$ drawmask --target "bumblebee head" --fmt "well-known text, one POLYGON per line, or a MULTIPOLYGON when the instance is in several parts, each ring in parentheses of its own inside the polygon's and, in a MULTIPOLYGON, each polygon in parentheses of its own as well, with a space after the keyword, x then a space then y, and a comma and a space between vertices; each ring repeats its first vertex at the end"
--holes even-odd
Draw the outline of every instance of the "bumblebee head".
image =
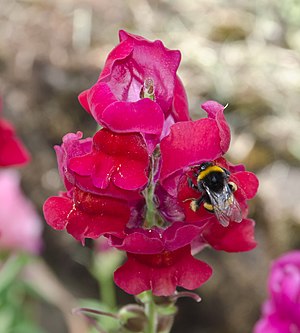
POLYGON ((201 172, 204 171, 209 167, 213 166, 213 163, 211 162, 205 162, 201 164, 199 168, 200 173, 201 172))

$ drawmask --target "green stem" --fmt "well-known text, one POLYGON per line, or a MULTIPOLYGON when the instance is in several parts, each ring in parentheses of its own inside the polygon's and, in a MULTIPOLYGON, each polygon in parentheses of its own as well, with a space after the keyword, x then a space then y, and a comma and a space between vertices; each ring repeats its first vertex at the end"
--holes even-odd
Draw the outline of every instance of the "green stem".
POLYGON ((155 186, 154 177, 157 172, 158 165, 157 158, 160 154, 159 149, 156 149, 151 157, 150 163, 150 167, 149 182, 147 187, 143 192, 146 202, 147 212, 146 210, 145 222, 144 226, 147 228, 150 228, 154 226, 160 226, 162 222, 162 219, 160 215, 157 210, 155 202, 155 186))
POLYGON ((106 251, 96 252, 93 259, 92 273, 98 282, 99 287, 100 291, 100 300, 109 307, 110 310, 114 310, 117 308, 116 291, 114 283, 112 277, 113 273, 120 264, 123 258, 122 253, 118 251, 108 250, 106 251))
POLYGON ((147 210, 145 221, 146 221, 148 229, 156 225, 156 217, 154 204, 153 200, 154 196, 154 186, 151 181, 146 191, 145 195, 147 210))
POLYGON ((99 288, 100 286, 101 301, 105 304, 111 309, 115 309, 117 307, 116 300, 116 293, 114 284, 113 280, 110 275, 108 278, 107 275, 101 274, 99 274, 97 278, 98 278, 99 288))
POLYGON ((151 291, 149 291, 147 297, 148 295, 148 299, 146 303, 145 304, 145 312, 147 316, 148 320, 146 329, 145 333, 156 333, 157 323, 157 319, 156 306, 154 301, 153 296, 151 291))

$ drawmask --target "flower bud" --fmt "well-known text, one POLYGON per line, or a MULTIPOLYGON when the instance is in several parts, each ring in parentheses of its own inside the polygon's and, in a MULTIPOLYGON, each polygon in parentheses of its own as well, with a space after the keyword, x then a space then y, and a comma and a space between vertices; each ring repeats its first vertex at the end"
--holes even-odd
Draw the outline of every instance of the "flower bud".
POLYGON ((143 332, 147 323, 147 318, 144 312, 144 310, 142 306, 137 305, 133 304, 131 304, 124 306, 119 312, 120 320, 122 324, 123 327, 131 332, 136 332, 134 333, 143 332))
POLYGON ((170 315, 166 316, 160 316, 158 317, 158 321, 157 332, 160 333, 165 333, 169 332, 171 328, 173 325, 174 319, 174 315, 170 315))

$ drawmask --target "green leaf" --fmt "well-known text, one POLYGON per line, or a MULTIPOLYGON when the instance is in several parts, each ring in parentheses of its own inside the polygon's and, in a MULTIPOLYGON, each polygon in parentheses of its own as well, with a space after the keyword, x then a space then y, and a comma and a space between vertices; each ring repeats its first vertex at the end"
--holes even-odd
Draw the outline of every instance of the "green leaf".
POLYGON ((33 323, 28 321, 24 321, 15 326, 12 333, 45 333, 45 331, 40 328, 33 323))
POLYGON ((0 324, 1 332, 9 333, 11 332, 11 328, 13 324, 14 318, 14 314, 11 308, 9 307, 5 309, 2 308, 0 312, 0 324))
POLYGON ((25 265, 28 263, 29 257, 25 255, 20 254, 20 255, 11 256, 4 264, 1 269, 0 274, 0 293, 1 293, 5 290, 13 283, 17 276, 25 265))

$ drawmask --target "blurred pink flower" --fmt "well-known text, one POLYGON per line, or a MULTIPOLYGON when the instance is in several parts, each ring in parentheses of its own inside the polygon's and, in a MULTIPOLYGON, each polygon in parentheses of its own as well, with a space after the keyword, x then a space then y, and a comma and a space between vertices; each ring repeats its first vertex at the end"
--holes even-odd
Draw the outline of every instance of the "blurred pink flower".
POLYGON ((4 167, 14 165, 21 165, 26 163, 30 160, 29 154, 20 139, 16 136, 14 128, 11 124, 4 119, 0 118, 0 167, 4 167))
POLYGON ((269 299, 263 304, 262 317, 257 323, 254 328, 254 333, 300 333, 300 250, 287 253, 273 262, 270 272, 268 281, 269 299))
POLYGON ((0 203, 0 250, 18 250, 36 253, 40 250, 42 243, 41 237, 42 225, 39 217, 33 205, 24 195, 21 191, 19 183, 19 175, 15 170, 0 170, 0 203))

